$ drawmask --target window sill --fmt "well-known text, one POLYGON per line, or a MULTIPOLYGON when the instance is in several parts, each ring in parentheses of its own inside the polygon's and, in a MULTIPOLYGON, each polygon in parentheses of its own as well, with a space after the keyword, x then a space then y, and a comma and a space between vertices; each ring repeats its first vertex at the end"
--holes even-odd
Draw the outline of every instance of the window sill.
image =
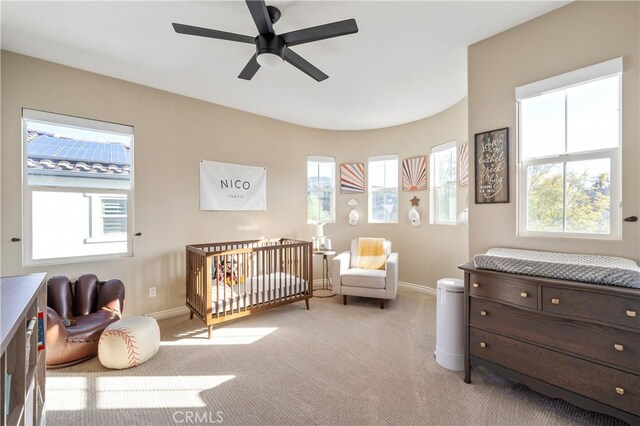
POLYGON ((105 261, 128 257, 133 257, 133 252, 126 252, 122 253, 118 253, 89 256, 65 257, 57 258, 35 259, 31 259, 23 261, 23 267, 47 266, 52 265, 60 265, 82 263, 97 261, 105 261))
POLYGON ((546 232, 519 232, 516 237, 523 238, 531 238, 552 239, 575 240, 586 240, 609 241, 621 241, 622 237, 617 235, 603 234, 580 234, 572 233, 546 232))
POLYGON ((105 236, 85 238, 84 241, 85 244, 99 244, 103 243, 122 242, 127 242, 127 237, 125 233, 121 235, 113 236, 105 236))

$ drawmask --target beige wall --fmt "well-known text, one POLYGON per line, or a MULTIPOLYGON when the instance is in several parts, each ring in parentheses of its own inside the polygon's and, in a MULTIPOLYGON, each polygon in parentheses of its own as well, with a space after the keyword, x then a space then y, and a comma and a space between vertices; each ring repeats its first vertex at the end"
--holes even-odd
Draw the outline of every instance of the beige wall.
MULTIPOLYGON (((564 239, 520 238, 516 236, 516 124, 515 87, 620 56, 624 57, 623 88, 623 217, 640 214, 639 188, 640 180, 639 168, 640 152, 639 118, 640 2, 584 2, 575 2, 469 47, 468 52, 468 83, 469 140, 476 133, 509 126, 510 130, 510 204, 475 205, 471 194, 469 237, 469 256, 484 252, 489 248, 498 246, 569 252, 606 254, 626 257, 638 261, 640 257, 640 223, 623 223, 623 241, 607 241, 564 239)), ((470 173, 472 186, 474 173, 472 163, 470 173)))
MULTIPOLYGON (((50 274, 64 274, 73 278, 90 271, 102 278, 119 277, 125 282, 127 294, 125 311, 127 315, 154 312, 184 306, 184 246, 191 243, 283 236, 310 240, 314 229, 306 223, 306 159, 308 155, 334 156, 337 162, 366 162, 369 155, 398 154, 400 159, 428 153, 431 146, 454 140, 466 141, 467 104, 466 100, 435 116, 411 124, 382 130, 355 132, 333 132, 300 127, 122 81, 7 52, 2 52, 2 126, 1 275, 8 275, 46 271, 50 274), (26 268, 21 267, 21 244, 9 242, 13 236, 21 237, 21 107, 133 125, 135 129, 135 231, 143 234, 135 239, 135 257, 108 261, 26 268), (199 159, 267 166, 267 212, 204 212, 199 210, 199 159), (148 299, 149 286, 158 286, 158 298, 148 299)), ((337 223, 325 226, 325 231, 339 251, 346 249, 351 238, 358 236, 382 236, 392 239, 394 250, 400 252, 400 280, 435 288, 436 278, 461 275, 455 266, 468 258, 467 226, 428 225, 428 191, 400 194, 400 223, 396 225, 366 225, 366 195, 352 196, 360 203, 361 223, 353 228, 347 224, 347 195, 337 195, 337 223), (419 196, 423 223, 420 228, 412 228, 407 217, 413 195, 419 196)), ((459 211, 466 207, 466 187, 460 187, 459 211)), ((315 276, 320 274, 320 261, 316 259, 315 276)))

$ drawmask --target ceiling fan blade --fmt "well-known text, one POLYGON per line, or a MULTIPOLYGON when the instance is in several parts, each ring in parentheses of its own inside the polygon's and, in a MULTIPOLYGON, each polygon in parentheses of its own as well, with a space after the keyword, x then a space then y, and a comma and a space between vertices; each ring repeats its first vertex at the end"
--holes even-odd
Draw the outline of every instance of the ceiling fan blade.
POLYGON ((284 60, 300 70, 313 78, 319 82, 324 80, 329 77, 321 71, 310 63, 287 47, 285 47, 284 52, 284 60))
POLYGON ((260 67, 260 64, 258 63, 256 58, 257 56, 255 53, 241 72, 238 77, 239 78, 247 80, 251 80, 260 67))
POLYGON ((358 32, 358 28, 355 19, 350 19, 336 22, 285 33, 278 36, 289 46, 293 46, 320 40, 351 34, 358 32))
POLYGON ((260 34, 273 34, 274 32, 270 16, 266 5, 264 0, 246 0, 246 3, 249 9, 253 19, 260 34))
POLYGON ((175 23, 173 23, 174 30, 178 33, 217 39, 255 44, 255 38, 249 36, 199 27, 175 23))

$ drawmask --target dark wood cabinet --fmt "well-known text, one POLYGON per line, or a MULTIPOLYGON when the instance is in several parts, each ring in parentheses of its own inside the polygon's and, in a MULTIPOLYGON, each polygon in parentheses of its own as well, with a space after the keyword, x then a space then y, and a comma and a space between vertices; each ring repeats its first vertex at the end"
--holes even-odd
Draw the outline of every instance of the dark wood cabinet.
POLYGON ((472 264, 460 265, 465 272, 465 382, 470 383, 472 366, 484 366, 512 380, 523 383, 536 391, 565 400, 583 408, 615 416, 633 425, 640 425, 640 294, 640 290, 543 278, 476 269, 472 264))

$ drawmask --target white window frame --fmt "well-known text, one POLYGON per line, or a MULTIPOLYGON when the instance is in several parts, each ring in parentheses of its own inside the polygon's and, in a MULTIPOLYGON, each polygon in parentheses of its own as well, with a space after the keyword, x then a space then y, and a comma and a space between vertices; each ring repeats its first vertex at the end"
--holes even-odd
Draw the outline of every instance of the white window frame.
MULTIPOLYGON (((23 266, 51 265, 115 259, 134 256, 133 239, 134 219, 134 134, 132 126, 125 125, 30 109, 22 108, 22 157, 23 219, 22 258, 23 266), (27 163, 28 153, 26 148, 27 134, 27 121, 48 123, 72 128, 89 129, 100 132, 124 134, 131 136, 130 162, 131 161, 129 189, 94 188, 37 184, 29 184, 27 163), (127 251, 119 253, 62 257, 56 258, 33 259, 33 220, 32 201, 34 192, 65 193, 82 194, 86 196, 98 194, 106 198, 111 197, 126 196, 128 201, 127 210, 127 251)), ((103 239, 88 237, 84 243, 108 242, 123 241, 122 236, 117 239, 112 239, 108 237, 103 239)))
POLYGON ((91 199, 90 200, 91 222, 90 221, 91 236, 85 239, 85 243, 92 243, 115 242, 125 241, 127 237, 127 232, 110 234, 104 233, 104 220, 105 216, 102 210, 102 204, 105 199, 126 199, 125 194, 114 194, 110 195, 100 194, 84 194, 91 199))
MULTIPOLYGON (((609 240, 622 240, 622 172, 621 168, 622 148, 622 79, 623 61, 620 57, 614 59, 576 70, 522 86, 516 88, 517 129, 518 141, 517 204, 517 236, 522 237, 609 240), (521 111, 520 102, 526 99, 615 76, 618 76, 619 92, 619 138, 618 147, 593 150, 576 153, 564 153, 559 155, 528 159, 522 159, 521 111), (534 165, 547 164, 562 164, 565 168, 567 163, 596 159, 609 159, 611 168, 610 181, 610 230, 609 234, 544 231, 527 231, 528 215, 528 208, 527 168, 534 165)), ((565 126, 565 144, 566 142, 566 124, 565 126)))
MULTIPOLYGON (((307 212, 307 224, 316 224, 335 223, 336 219, 336 200, 335 202, 336 194, 336 162, 334 157, 318 156, 307 156, 307 170, 308 172, 309 162, 322 163, 330 163, 332 166, 332 186, 330 200, 330 210, 331 216, 330 220, 310 220, 307 212)), ((307 187, 307 204, 308 202, 309 189, 307 187)), ((307 186, 309 177, 307 172, 307 186)), ((314 192, 327 192, 325 191, 311 191, 314 192)))
MULTIPOLYGON (((375 189, 372 186, 372 180, 370 174, 368 180, 368 223, 381 224, 397 224, 399 219, 378 220, 373 218, 373 214, 372 210, 373 206, 373 198, 372 194, 375 192, 395 192, 397 202, 399 202, 398 198, 399 176, 399 163, 396 169, 397 170, 395 182, 396 182, 395 187, 387 187, 375 189)), ((393 154, 389 155, 375 156, 368 158, 368 167, 369 175, 372 171, 370 166, 372 162, 384 161, 388 161, 392 160, 397 162, 398 164, 399 158, 397 154, 393 154)), ((399 207, 396 203, 396 209, 398 212, 397 216, 399 217, 399 207)), ((386 167, 385 172, 386 174, 386 167)))
POLYGON ((430 213, 430 223, 440 225, 457 225, 457 204, 458 196, 457 185, 458 181, 457 177, 458 173, 458 164, 457 141, 455 140, 432 147, 430 155, 430 200, 431 204, 430 213), (444 220, 438 217, 438 199, 436 195, 438 188, 447 186, 451 187, 455 194, 456 206, 456 213, 453 220, 444 220), (437 154, 449 150, 453 150, 454 160, 454 165, 456 166, 456 170, 452 177, 452 180, 438 184, 437 182, 435 168, 437 154))

